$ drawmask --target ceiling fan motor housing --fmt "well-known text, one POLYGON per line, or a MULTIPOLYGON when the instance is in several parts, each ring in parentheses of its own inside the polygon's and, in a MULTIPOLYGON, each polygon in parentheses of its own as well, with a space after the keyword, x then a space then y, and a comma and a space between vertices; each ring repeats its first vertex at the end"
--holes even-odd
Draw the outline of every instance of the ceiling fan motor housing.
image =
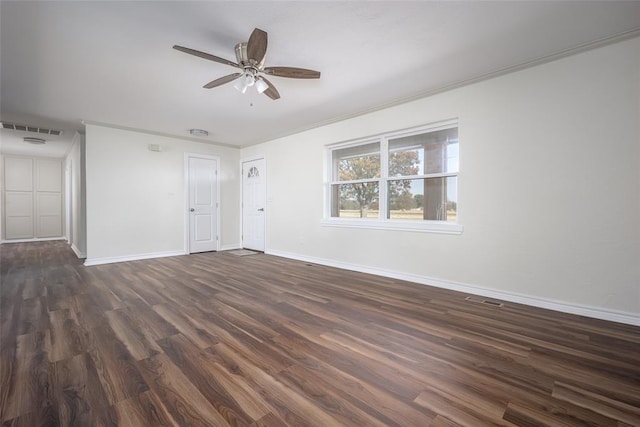
POLYGON ((254 75, 261 71, 263 67, 264 63, 264 59, 266 56, 258 63, 253 59, 248 59, 247 48, 247 42, 239 43, 235 46, 235 52, 237 61, 241 67, 245 68, 245 74, 249 68, 254 75))

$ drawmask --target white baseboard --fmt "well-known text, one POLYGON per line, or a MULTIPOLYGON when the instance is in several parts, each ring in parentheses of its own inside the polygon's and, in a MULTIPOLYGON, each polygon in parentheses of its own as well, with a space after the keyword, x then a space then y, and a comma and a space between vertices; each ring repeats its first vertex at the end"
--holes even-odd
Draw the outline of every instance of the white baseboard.
POLYGON ((242 248, 241 245, 237 244, 232 244, 230 245, 224 245, 219 248, 219 251, 224 251, 240 249, 242 248))
POLYGON ((569 304, 565 302, 484 288, 468 284, 460 283, 412 274, 348 263, 327 259, 313 257, 276 250, 268 249, 265 253, 276 256, 333 267, 418 283, 465 293, 487 297, 561 312, 632 325, 640 326, 640 315, 632 313, 606 310, 596 307, 573 304, 569 304))
POLYGON ((186 255, 186 253, 182 250, 179 251, 171 251, 154 253, 138 254, 130 255, 126 256, 112 257, 102 258, 86 259, 84 263, 85 266, 90 266, 113 263, 149 259, 166 257, 186 255))
POLYGON ((86 254, 81 251, 77 248, 75 244, 71 244, 70 246, 71 248, 78 258, 83 259, 87 258, 86 257, 86 254))
POLYGON ((48 241, 62 240, 66 240, 65 238, 61 236, 62 237, 41 238, 18 239, 14 239, 2 240, 0 243, 4 244, 7 243, 27 243, 31 242, 48 241))

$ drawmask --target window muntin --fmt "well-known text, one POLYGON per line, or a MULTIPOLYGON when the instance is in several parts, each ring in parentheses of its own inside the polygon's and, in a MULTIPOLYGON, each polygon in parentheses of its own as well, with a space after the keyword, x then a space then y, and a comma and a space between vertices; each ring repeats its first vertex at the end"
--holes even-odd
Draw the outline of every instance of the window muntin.
POLYGON ((360 221, 379 227, 407 224, 447 224, 456 225, 457 229, 462 229, 457 223, 459 155, 459 146, 457 122, 451 121, 410 131, 384 135, 359 142, 330 147, 330 216, 350 224, 360 221))

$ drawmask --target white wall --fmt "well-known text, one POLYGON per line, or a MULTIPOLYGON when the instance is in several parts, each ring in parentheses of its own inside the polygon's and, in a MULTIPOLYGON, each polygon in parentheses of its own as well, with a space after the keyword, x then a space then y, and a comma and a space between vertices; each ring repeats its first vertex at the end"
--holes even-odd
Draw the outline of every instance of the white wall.
POLYGON ((640 323, 640 41, 637 38, 366 115, 243 149, 240 157, 265 153, 267 162, 267 252, 394 276, 518 300, 521 296, 529 303, 607 318, 640 323), (460 155, 459 196, 459 220, 465 231, 459 235, 321 227, 323 209, 323 158, 326 144, 409 127, 459 117, 460 155))
POLYGON ((220 157, 219 175, 221 198, 221 247, 237 247, 239 243, 239 180, 238 171, 239 149, 88 124, 86 128, 86 191, 87 263, 104 262, 125 259, 185 253, 184 152, 206 154, 220 157), (148 151, 148 144, 159 144, 162 148, 161 152, 148 151))

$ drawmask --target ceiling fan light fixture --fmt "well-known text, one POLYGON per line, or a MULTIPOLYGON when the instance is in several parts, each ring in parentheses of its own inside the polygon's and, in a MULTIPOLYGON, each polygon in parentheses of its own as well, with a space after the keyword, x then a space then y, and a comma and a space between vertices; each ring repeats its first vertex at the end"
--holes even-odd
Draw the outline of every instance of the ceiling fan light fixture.
POLYGON ((257 91, 262 94, 263 93, 267 90, 269 86, 267 84, 264 80, 260 78, 261 79, 257 79, 255 84, 256 88, 257 91))
POLYGON ((254 85, 255 83, 255 77, 251 72, 247 72, 243 75, 242 79, 245 86, 249 87, 254 85))
POLYGON ((243 78, 238 78, 233 85, 234 88, 243 94, 246 93, 248 86, 244 84, 243 78))
POLYGON ((252 86, 256 85, 256 79, 255 72, 249 70, 245 70, 244 74, 238 78, 236 80, 233 86, 239 91, 243 94, 246 93, 247 89, 252 86))

